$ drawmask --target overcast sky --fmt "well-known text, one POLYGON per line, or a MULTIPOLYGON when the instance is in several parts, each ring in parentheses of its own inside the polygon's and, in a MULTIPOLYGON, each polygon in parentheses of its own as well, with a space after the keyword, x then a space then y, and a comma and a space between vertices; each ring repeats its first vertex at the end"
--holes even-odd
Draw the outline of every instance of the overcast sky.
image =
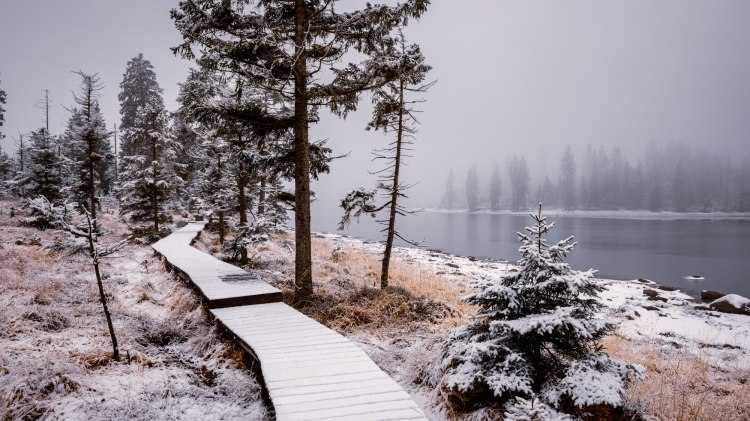
MULTIPOLYGON (((449 169, 455 168, 458 184, 471 164, 476 162, 485 181, 494 163, 504 166, 515 153, 529 158, 534 178, 556 169, 561 151, 569 143, 579 152, 587 144, 620 145, 630 157, 640 154, 647 143, 677 141, 712 149, 736 157, 747 157, 750 147, 750 3, 746 0, 709 0, 563 1, 435 0, 422 21, 414 22, 406 35, 422 45, 427 61, 435 67, 429 78, 439 81, 427 95, 418 142, 406 174, 409 181, 421 183, 413 192, 417 203, 428 207, 441 192, 449 169)), ((70 71, 98 72, 106 86, 101 102, 109 126, 119 121, 117 94, 126 62, 140 52, 153 63, 169 109, 174 109, 178 83, 184 79, 189 63, 172 55, 169 48, 181 42, 168 13, 177 0, 0 0, 0 85, 8 94, 4 149, 11 148, 12 138, 41 126, 42 111, 34 106, 43 98, 43 89, 49 89, 52 100, 52 133, 61 133, 79 78, 70 71)), ((345 190, 369 184, 370 150, 388 140, 378 133, 364 133, 369 107, 365 103, 360 111, 343 122, 327 115, 311 132, 315 138, 328 138, 336 153, 352 153, 334 165, 333 172, 314 185, 320 200, 334 202, 345 190)))

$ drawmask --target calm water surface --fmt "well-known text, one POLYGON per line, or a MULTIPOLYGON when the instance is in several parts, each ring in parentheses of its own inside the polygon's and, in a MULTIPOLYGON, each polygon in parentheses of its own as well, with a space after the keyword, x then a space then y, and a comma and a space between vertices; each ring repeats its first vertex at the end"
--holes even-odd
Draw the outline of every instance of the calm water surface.
MULTIPOLYGON (((617 279, 647 278, 694 294, 704 289, 736 293, 750 298, 750 220, 654 220, 620 219, 573 216, 547 217, 556 225, 548 235, 548 244, 573 234, 578 244, 567 261, 576 269, 599 269, 598 277, 617 279), (704 276, 704 281, 689 281, 682 278, 691 275, 704 276)), ((516 261, 519 257, 516 233, 532 222, 529 216, 502 214, 478 214, 424 212, 401 219, 400 232, 410 239, 426 239, 426 247, 460 255, 482 257, 500 260, 516 261)), ((368 240, 382 240, 381 226, 369 217, 363 217, 359 224, 353 223, 344 233, 336 230, 341 209, 314 209, 313 230, 344 234, 368 240)))

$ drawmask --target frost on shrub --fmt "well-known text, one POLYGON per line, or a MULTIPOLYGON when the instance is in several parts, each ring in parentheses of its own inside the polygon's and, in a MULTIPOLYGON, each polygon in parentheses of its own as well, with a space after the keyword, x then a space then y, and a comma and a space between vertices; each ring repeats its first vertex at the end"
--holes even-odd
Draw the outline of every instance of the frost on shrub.
POLYGON ((231 260, 238 261, 242 264, 247 264, 247 247, 259 243, 270 241, 272 233, 277 230, 277 225, 272 219, 263 217, 258 217, 253 222, 248 225, 240 227, 234 239, 228 242, 225 246, 225 252, 230 256, 231 260))
POLYGON ((622 406, 624 388, 630 375, 642 376, 643 368, 615 360, 601 352, 600 339, 616 327, 596 315, 601 307, 596 295, 603 289, 594 279, 595 270, 577 271, 562 261, 575 247, 572 236, 549 247, 543 237, 552 227, 541 214, 541 205, 539 213, 531 215, 535 222, 534 226, 526 228, 527 234, 519 234, 521 259, 517 262, 518 270, 498 279, 478 279, 471 283, 474 292, 463 300, 480 308, 473 322, 454 331, 446 343, 442 365, 445 375, 442 380, 442 386, 452 398, 448 404, 464 409, 495 405, 515 397, 518 405, 524 404, 518 397, 541 400, 545 405, 574 409, 594 405, 622 406))
POLYGON ((43 196, 25 200, 21 206, 28 210, 29 216, 22 221, 24 225, 36 228, 40 230, 44 230, 57 227, 59 221, 63 221, 70 222, 74 214, 73 209, 77 206, 73 203, 67 203, 57 206, 54 205, 43 196))
POLYGON ((504 421, 573 421, 570 416, 558 412, 553 408, 541 401, 535 397, 528 399, 529 400, 519 397, 505 405, 504 421))

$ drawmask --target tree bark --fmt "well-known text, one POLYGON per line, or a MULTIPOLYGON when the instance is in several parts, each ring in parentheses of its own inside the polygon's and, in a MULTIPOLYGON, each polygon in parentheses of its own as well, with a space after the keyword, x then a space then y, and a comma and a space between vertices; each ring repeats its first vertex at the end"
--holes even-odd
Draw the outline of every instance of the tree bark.
POLYGON ((97 253, 94 243, 93 234, 93 227, 91 223, 91 217, 87 215, 89 223, 89 229, 87 237, 89 244, 89 249, 91 257, 92 258, 100 296, 100 300, 102 304, 112 342, 113 350, 113 359, 118 362, 120 358, 119 349, 116 336, 114 330, 112 321, 103 287, 101 274, 99 269, 97 253))
POLYGON ((257 213, 260 217, 265 214, 266 188, 266 175, 260 175, 260 184, 259 201, 257 209, 257 213))
POLYGON ((295 293, 294 300, 299 303, 303 303, 311 297, 313 293, 311 254, 310 219, 310 181, 309 177, 310 167, 308 132, 308 123, 307 60, 305 42, 306 6, 304 0, 295 0, 295 54, 297 58, 294 65, 295 87, 295 121, 294 134, 295 156, 295 238, 296 242, 295 269, 295 293))
MULTIPOLYGON (((247 210, 245 190, 246 183, 245 168, 244 161, 240 150, 238 166, 237 182, 238 192, 239 211, 240 221, 240 225, 247 225, 248 221, 247 214, 247 210)), ((240 134, 240 140, 239 144, 242 145, 242 138, 240 134)))
POLYGON ((386 244, 382 263, 381 276, 381 289, 388 287, 389 266, 395 232, 395 224, 399 191, 399 181, 403 132, 404 96, 404 82, 402 78, 399 84, 399 114, 397 134, 396 154, 394 166, 393 186, 392 184, 390 211, 386 244))
POLYGON ((158 187, 156 183, 157 178, 156 149, 156 143, 155 139, 151 139, 152 165, 152 174, 153 178, 152 183, 152 209, 154 221, 154 229, 157 235, 159 231, 158 216, 158 187))

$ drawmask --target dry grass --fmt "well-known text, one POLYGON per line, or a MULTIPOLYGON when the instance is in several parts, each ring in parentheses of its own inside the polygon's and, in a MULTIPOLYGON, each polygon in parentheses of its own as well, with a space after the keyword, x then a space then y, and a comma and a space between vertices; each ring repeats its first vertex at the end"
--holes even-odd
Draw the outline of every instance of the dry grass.
POLYGON ((647 379, 634 381, 627 389, 627 396, 631 405, 659 419, 681 421, 689 421, 750 420, 750 368, 743 366, 727 368, 725 362, 719 364, 700 348, 694 349, 667 347, 654 343, 638 343, 614 334, 604 340, 605 350, 614 357, 646 366, 647 379))
MULTIPOLYGON (((48 247, 68 237, 64 234, 19 226, 22 210, 11 220, 6 201, 0 211, 0 362, 0 420, 31 419, 85 419, 201 419, 211 416, 230 418, 264 419, 266 411, 260 399, 260 388, 253 375, 245 370, 243 355, 233 343, 222 340, 208 320, 195 295, 171 274, 166 273, 162 264, 147 247, 132 246, 102 264, 104 283, 121 352, 121 362, 113 362, 110 340, 90 262, 84 255, 47 251, 48 247)), ((119 240, 127 231, 113 213, 104 213, 101 218, 105 242, 119 240)))
MULTIPOLYGON (((389 273, 389 287, 383 290, 379 288, 380 283, 381 257, 320 238, 313 238, 313 276, 315 283, 315 297, 299 310, 342 334, 351 334, 361 332, 386 337, 392 336, 395 331, 406 332, 444 332, 466 322, 474 309, 459 299, 467 292, 445 278, 416 264, 392 257, 389 273)), ((291 303, 293 296, 293 256, 292 237, 287 233, 276 234, 272 242, 256 245, 249 250, 251 261, 247 268, 261 279, 282 289, 286 301, 291 303)), ((209 250, 214 247, 212 236, 203 236, 200 248, 209 250)))

